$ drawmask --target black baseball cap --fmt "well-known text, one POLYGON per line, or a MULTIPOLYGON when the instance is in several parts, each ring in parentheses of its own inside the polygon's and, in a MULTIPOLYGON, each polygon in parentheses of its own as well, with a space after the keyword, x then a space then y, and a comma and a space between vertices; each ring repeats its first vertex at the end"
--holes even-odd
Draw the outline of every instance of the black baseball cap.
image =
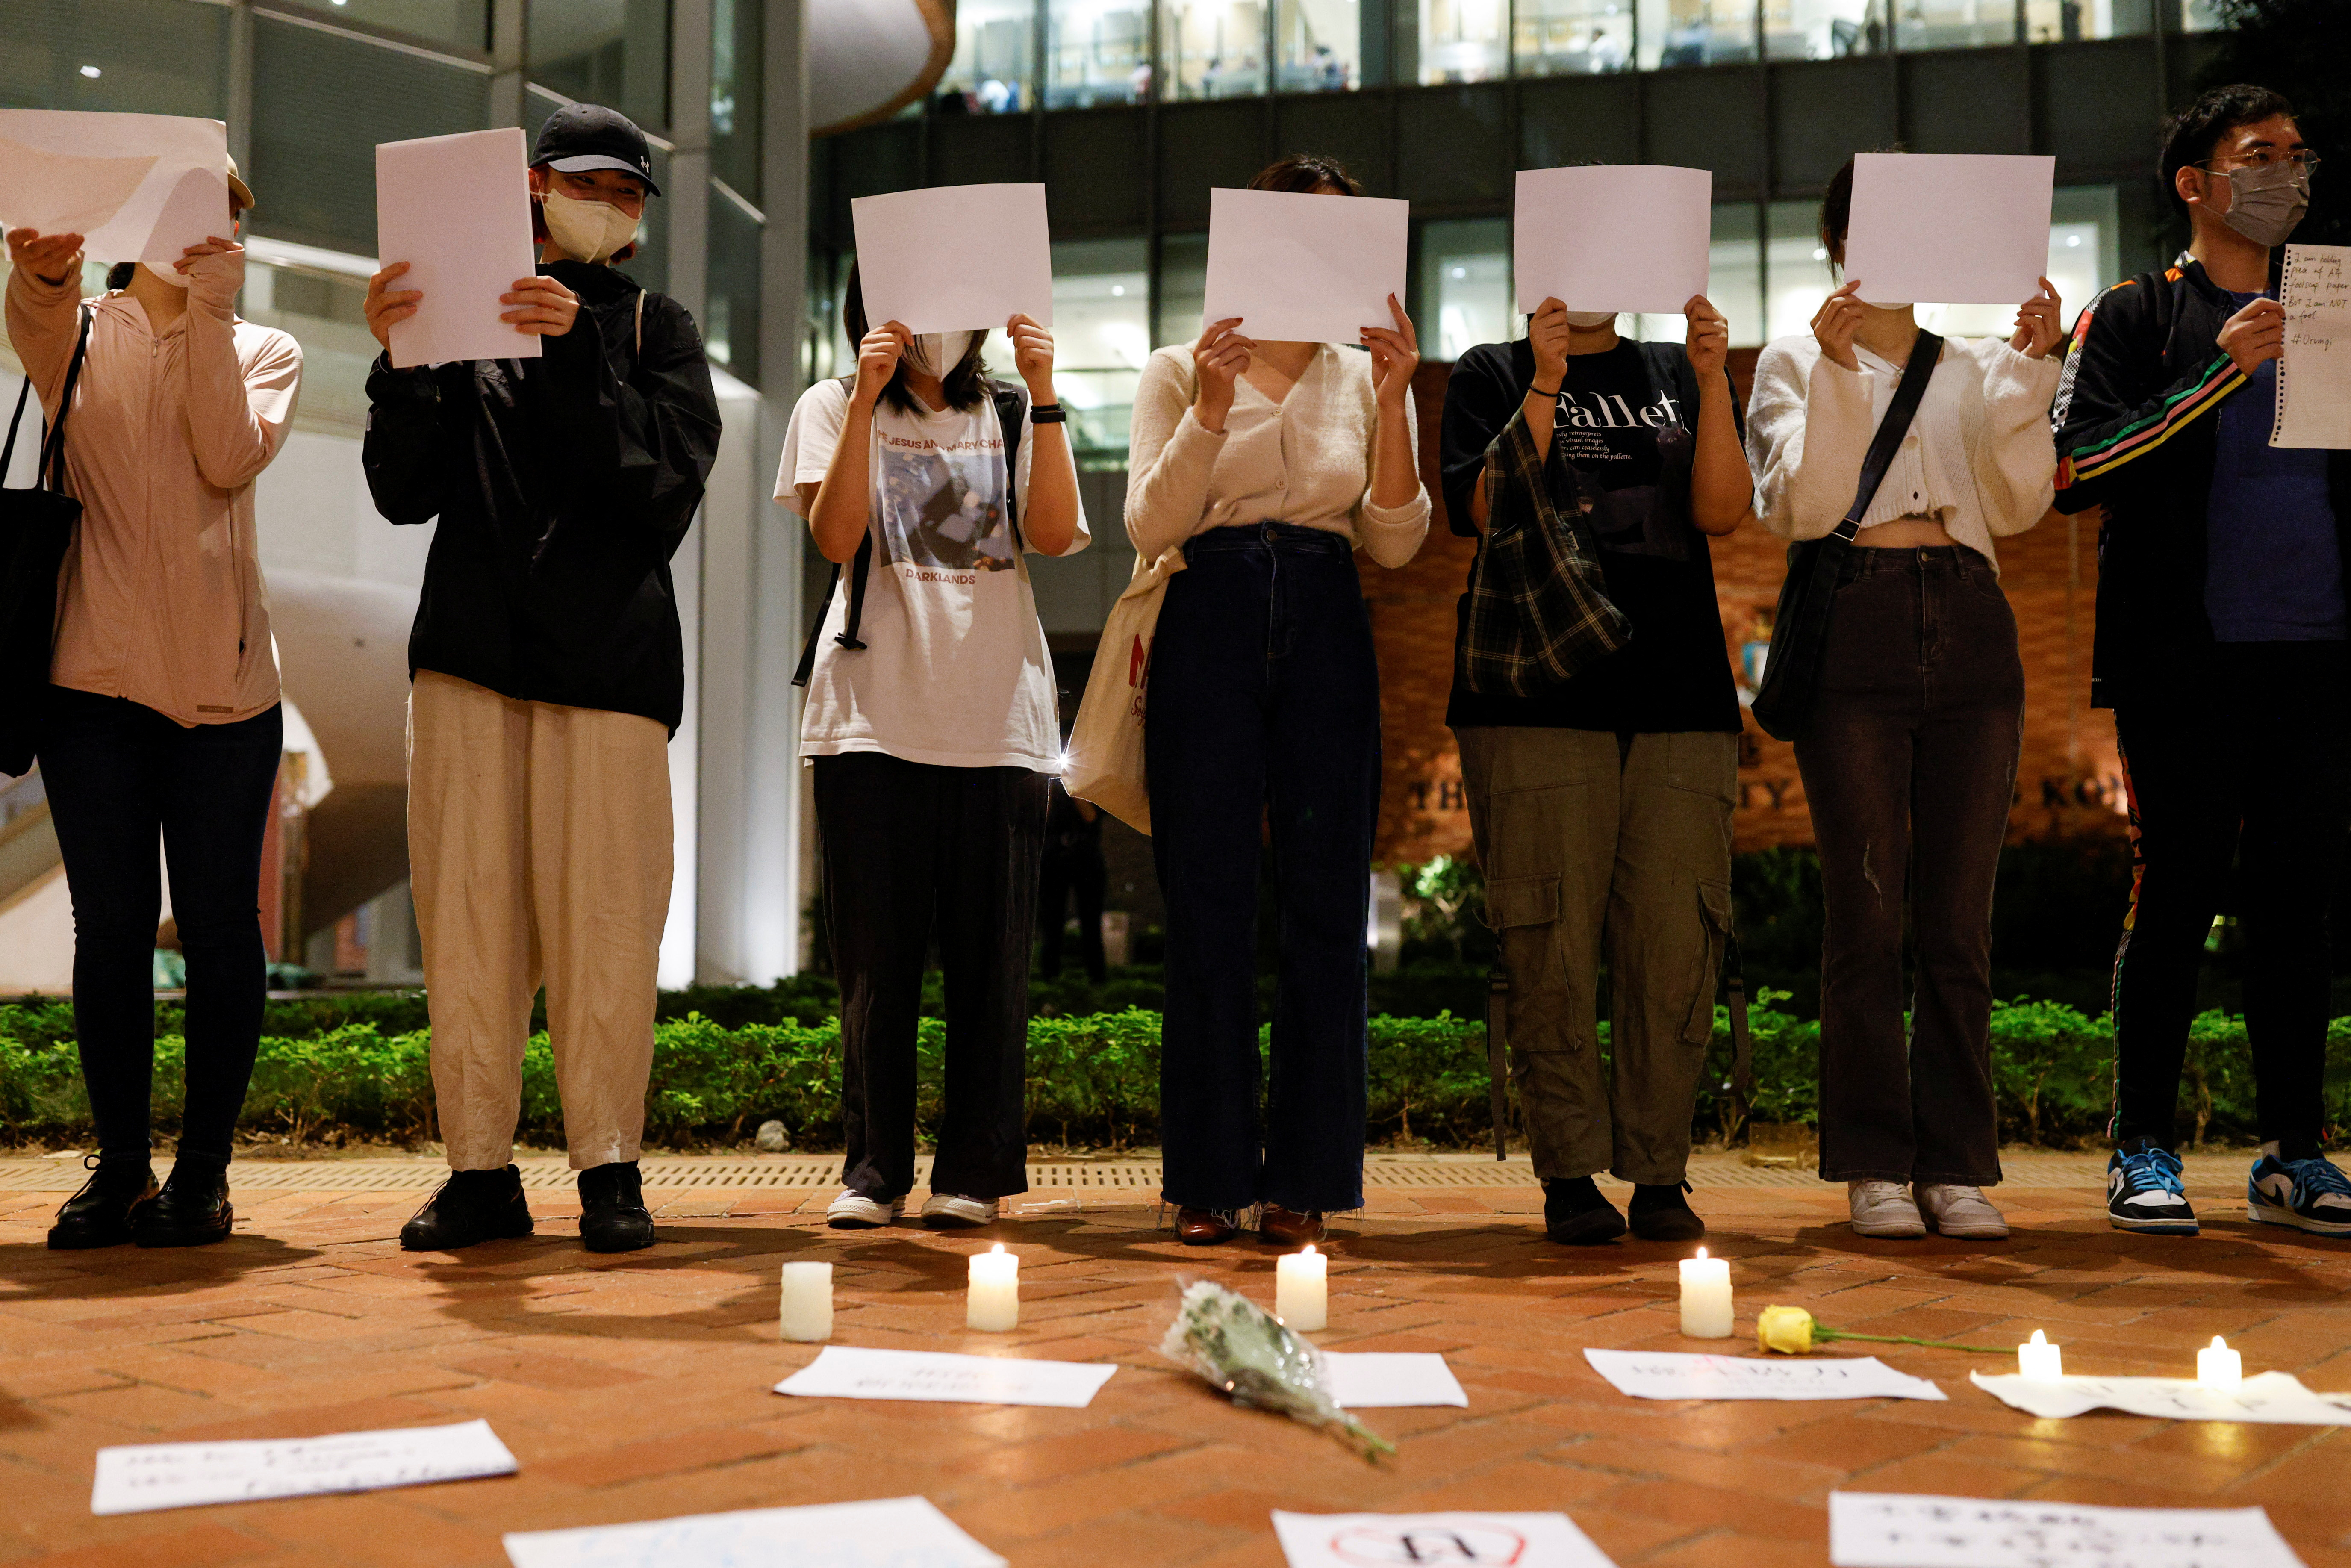
POLYGON ((614 110, 589 103, 571 103, 557 110, 542 126, 530 160, 532 166, 549 166, 567 173, 610 168, 643 179, 652 195, 661 193, 652 173, 650 148, 643 132, 625 116, 614 110))

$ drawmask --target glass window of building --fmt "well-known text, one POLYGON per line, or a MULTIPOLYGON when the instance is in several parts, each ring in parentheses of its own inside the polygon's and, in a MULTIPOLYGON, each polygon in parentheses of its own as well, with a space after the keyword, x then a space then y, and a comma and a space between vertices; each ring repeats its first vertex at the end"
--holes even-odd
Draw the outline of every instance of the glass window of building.
POLYGON ((1160 65, 1167 78, 1164 91, 1168 98, 1190 99, 1256 96, 1265 92, 1266 7, 1259 0, 1162 0, 1160 65))
POLYGON ((1154 347, 1195 342, 1206 327, 1203 319, 1207 239, 1205 234, 1164 235, 1160 240, 1160 273, 1152 338, 1154 347))
POLYGON ((1771 203, 1767 211, 1767 233, 1764 244, 1767 340, 1809 331, 1813 317, 1834 287, 1828 255, 1818 235, 1820 204, 1815 200, 1771 203))
MULTIPOLYGON (((2193 32, 2223 30, 2231 25, 2222 14, 2220 0, 2183 0, 2181 23, 2184 30, 2193 32)), ((2126 5, 2134 13, 2145 7, 2145 0, 2112 0, 2115 4, 2126 5)), ((2150 29, 2144 24, 2123 30, 2144 33, 2150 29)), ((2037 4, 2037 0, 2028 0, 2028 4, 2037 4)))
POLYGON ((1051 0, 1048 16, 1046 106, 1049 110, 1144 102, 1150 92, 1149 0, 1051 0))
POLYGON ((668 0, 563 0, 563 4, 533 5, 528 32, 531 78, 573 100, 592 102, 617 109, 640 125, 658 132, 668 125, 668 0))
POLYGON ((1464 83, 1492 79, 1507 75, 1507 31, 1510 10, 1508 0, 1418 0, 1415 78, 1425 84, 1464 83))
MULTIPOLYGON (((1365 84, 1363 42, 1364 7, 1360 0, 1280 0, 1275 12, 1277 37, 1277 90, 1289 93, 1351 90, 1365 84)), ((1374 16, 1384 18, 1385 7, 1374 5, 1374 16)))
POLYGON ((1477 343, 1509 342, 1516 334, 1517 322, 1512 295, 1510 225, 1506 218, 1430 222, 1421 227, 1416 329, 1426 358, 1450 362, 1477 343))
POLYGON ((489 0, 285 0, 295 9, 318 13, 336 20, 393 32, 476 55, 486 54, 490 48, 491 10, 489 0))
POLYGON ((1765 0, 1763 10, 1765 57, 1773 59, 1825 59, 1881 53, 1887 47, 1886 23, 1891 0, 1765 0))
POLYGON ((760 111, 762 96, 763 5, 758 0, 712 0, 712 66, 710 97, 712 175, 754 204, 761 201, 760 111))
POLYGON ((363 308, 371 264, 356 256, 340 271, 327 266, 335 258, 315 252, 288 252, 266 240, 252 239, 238 312, 252 322, 286 331, 296 339, 303 352, 301 393, 295 411, 296 427, 357 437, 364 432, 369 402, 364 382, 380 349, 365 321, 363 308))
POLYGON ((155 5, 152 0, 12 0, 5 9, 5 41, 0 41, 0 104, 20 108, 159 113, 220 119, 225 112, 227 8, 193 4, 155 5))
POLYGON ((940 110, 989 113, 1019 112, 1032 109, 1031 92, 1035 15, 1034 0, 960 0, 956 8, 956 50, 939 86, 935 107, 940 110))
POLYGON ((1896 12, 1896 47, 1901 50, 1920 50, 2013 44, 2017 37, 2018 18, 2012 0, 1905 0, 1896 12))
MULTIPOLYGON (((2152 30, 2154 16, 2152 0, 2024 0, 2026 40, 2036 43, 2102 38, 2145 34, 2152 30)), ((2181 25, 2188 31, 2213 30, 2225 26, 2214 0, 2186 0, 2181 8, 2181 25)))
POLYGON ((759 379, 761 224, 747 208, 721 191, 712 191, 708 209, 707 295, 702 329, 708 352, 741 381, 756 385, 759 379))
MULTIPOLYGON (((1067 411, 1072 448, 1081 467, 1123 467, 1127 458, 1131 415, 1140 371, 1150 352, 1148 241, 1137 238, 1057 243, 1053 246, 1053 322, 1056 393, 1067 411)), ((1008 378, 1013 374, 1001 332, 990 335, 989 356, 994 373, 1008 378)))
POLYGON ((1630 69, 1634 59, 1634 0, 1518 0, 1514 14, 1513 48, 1517 73, 1523 76, 1606 74, 1630 69))
POLYGON ((1755 38, 1756 12, 1752 0, 1638 0, 1638 64, 1644 69, 1750 61, 1756 57, 1755 38))

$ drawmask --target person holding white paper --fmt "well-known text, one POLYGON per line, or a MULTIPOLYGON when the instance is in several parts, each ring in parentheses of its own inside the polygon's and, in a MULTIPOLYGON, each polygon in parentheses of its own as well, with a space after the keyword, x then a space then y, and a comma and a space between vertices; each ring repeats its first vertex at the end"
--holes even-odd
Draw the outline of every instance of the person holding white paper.
POLYGON ((812 767, 828 924, 841 998, 844 1186, 827 1211, 834 1228, 884 1227, 901 1215, 914 1176, 917 1032, 926 954, 935 938, 945 973, 946 1097, 923 1221, 935 1229, 981 1227, 999 1218, 1002 1198, 1025 1191, 1029 954, 1047 821, 1049 780, 1062 766, 1051 668, 1025 557, 1069 554, 1089 542, 1063 411, 1054 399, 1052 334, 1024 313, 1006 321, 1019 387, 986 376, 981 330, 910 334, 900 321, 869 322, 860 272, 852 269, 843 319, 860 350, 853 376, 817 382, 800 398, 786 433, 775 498, 806 520, 820 551, 840 566, 796 679, 807 685, 799 753, 812 767))
MULTIPOLYGON (((1440 450, 1447 515, 1458 535, 1533 523, 1520 496, 1540 483, 1563 515, 1583 514, 1597 549, 1608 600, 1631 622, 1630 642, 1589 670, 1538 697, 1478 692, 1457 672, 1446 716, 1458 740, 1475 841, 1485 877, 1485 913, 1510 975, 1510 1040, 1552 1239, 1573 1245, 1614 1240, 1627 1223, 1592 1180, 1604 1170, 1634 1184, 1630 1227, 1644 1240, 1692 1240, 1706 1229, 1684 1197, 1696 1094, 1729 924, 1730 832, 1741 715, 1722 636, 1708 543, 1753 518, 1753 486, 1742 449, 1726 319, 1700 295, 1686 301, 1686 342, 1641 342, 1619 337, 1614 311, 1572 311, 1557 298, 1543 298, 1520 341, 1474 346, 1458 360, 1447 391, 1440 450), (1613 985, 1611 1061, 1604 1069, 1594 1022, 1604 953, 1613 985)), ((1477 637, 1466 594, 1461 636, 1477 637)))
POLYGON ((366 317, 386 352, 372 366, 363 465, 377 508, 395 525, 437 521, 411 644, 409 853, 429 998, 435 1103, 453 1175, 401 1231, 403 1249, 437 1251, 531 1232, 533 1223, 511 1155, 535 997, 542 980, 571 1165, 578 1173, 582 1244, 597 1252, 638 1249, 655 1240, 637 1167, 652 1052, 659 945, 669 908, 673 841, 667 744, 683 716, 684 654, 670 562, 699 505, 719 438, 719 414, 700 338, 689 312, 609 265, 632 255, 645 199, 658 194, 643 133, 615 110, 580 103, 550 116, 532 153, 528 189, 542 256, 536 274, 517 280, 501 318, 542 344, 540 357, 392 368, 389 329, 419 304, 396 256, 370 283, 366 317))
MULTIPOLYGON (((1810 717, 1795 748, 1819 848, 1827 916, 1822 964, 1821 1176, 1846 1182, 1854 1228, 1869 1237, 2004 1238, 2007 1224, 1980 1189, 2001 1179, 1990 1054, 1990 917, 1994 873, 2009 816, 2021 741, 2023 682, 2014 617, 2000 587, 1993 538, 2027 531, 2048 511, 2056 465, 2047 417, 2059 376, 2060 301, 2045 277, 2007 338, 1943 341, 1908 430, 1865 510, 1835 596, 1810 717), (1916 997, 1903 996, 1906 904, 1916 940, 1916 997)), ((1855 503, 1865 454, 1921 336, 1910 304, 1865 304, 1867 278, 1852 277, 1828 298, 1806 334, 1771 342, 1758 362, 1748 434, 1767 527, 1784 538, 1816 539, 1832 533, 1855 503)), ((1819 233, 1834 267, 1843 267, 1855 171, 1850 160, 1827 188, 1819 233)))
POLYGON ((2164 186, 2192 227, 2190 247, 2169 267, 2101 292, 2076 323, 2055 410, 2061 458, 2057 508, 2101 517, 2092 703, 2113 708, 2129 798, 2136 875, 2115 969, 2116 1108, 2108 1182, 2109 1223, 2119 1229, 2189 1235, 2199 1228, 2181 1180, 2174 1118, 2205 943, 2231 882, 2251 952, 2244 982, 2262 1153, 2248 1175, 2249 1217, 2323 1235, 2351 1236, 2351 1181, 2321 1153, 2331 965, 2327 912, 2351 821, 2351 452, 2271 446, 2285 318, 2276 296, 2276 252, 2302 218, 2315 162, 2284 98, 2256 85, 2214 88, 2172 120, 2159 170, 2164 186))
POLYGON ((50 1248, 199 1245, 225 1239, 234 1221, 225 1173, 262 1028, 266 958, 257 900, 264 840, 282 747, 279 679, 257 551, 254 484, 283 445, 298 389, 303 358, 293 338, 235 315, 246 253, 234 238, 252 194, 230 165, 222 235, 188 248, 169 276, 143 263, 120 264, 101 297, 82 300, 82 235, 9 231, 8 334, 49 419, 65 422, 65 487, 84 507, 60 570, 48 716, 36 744, 75 912, 74 1005, 80 1057, 99 1142, 91 1178, 62 1208, 47 1239, 50 1248), (150 1096, 154 1036, 152 959, 159 907, 159 831, 187 972, 185 1096, 176 1164, 159 1193, 150 1166, 150 1096))
MULTIPOLYGON (((1378 791, 1379 704, 1375 660, 1353 552, 1359 547, 1390 569, 1408 563, 1425 538, 1430 503, 1418 477, 1411 382, 1419 351, 1410 319, 1391 297, 1392 326, 1363 329, 1364 353, 1328 343, 1250 340, 1240 319, 1209 322, 1196 344, 1156 350, 1141 376, 1133 417, 1126 525, 1145 560, 1181 548, 1187 568, 1169 580, 1153 648, 1144 741, 1155 860, 1167 906, 1166 997, 1161 1078, 1165 1192, 1186 1244, 1229 1240, 1252 1208, 1266 1242, 1290 1247, 1322 1239, 1325 1211, 1361 1207, 1367 1064, 1364 934, 1378 791), (1267 1124, 1260 1129, 1255 933, 1261 827, 1269 821, 1278 874, 1280 954, 1267 1124)), ((1354 197, 1356 182, 1330 160, 1292 156, 1261 172, 1249 189, 1354 197)))

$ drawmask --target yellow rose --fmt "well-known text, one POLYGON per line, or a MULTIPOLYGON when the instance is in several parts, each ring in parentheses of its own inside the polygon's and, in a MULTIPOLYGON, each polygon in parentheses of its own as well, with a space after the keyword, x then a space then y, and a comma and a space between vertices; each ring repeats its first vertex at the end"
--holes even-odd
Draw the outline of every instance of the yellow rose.
POLYGON ((1763 1351, 1792 1354, 1809 1354, 1813 1349, 1814 1319, 1805 1309, 1773 1305, 1765 1308, 1759 1316, 1757 1329, 1759 1347, 1763 1351))

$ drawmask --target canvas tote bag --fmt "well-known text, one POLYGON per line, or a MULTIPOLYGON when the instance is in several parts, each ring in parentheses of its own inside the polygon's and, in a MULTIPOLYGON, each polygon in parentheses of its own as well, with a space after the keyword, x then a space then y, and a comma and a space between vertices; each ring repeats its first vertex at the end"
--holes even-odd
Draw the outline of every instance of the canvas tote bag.
POLYGON ((1069 795, 1096 805, 1139 832, 1150 833, 1150 809, 1144 766, 1144 711, 1152 647, 1167 581, 1186 564, 1180 546, 1147 563, 1138 555, 1129 584, 1109 613, 1070 740, 1062 783, 1069 795))

